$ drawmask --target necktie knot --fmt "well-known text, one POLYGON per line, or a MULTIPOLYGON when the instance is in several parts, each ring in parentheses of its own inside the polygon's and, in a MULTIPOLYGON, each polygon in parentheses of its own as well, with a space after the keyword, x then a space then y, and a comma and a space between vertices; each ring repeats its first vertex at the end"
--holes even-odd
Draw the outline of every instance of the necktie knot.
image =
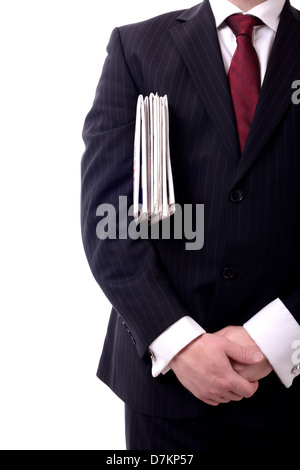
POLYGON ((246 35, 252 37, 253 30, 255 26, 258 26, 263 24, 261 20, 256 17, 248 15, 236 14, 227 18, 226 23, 231 29, 235 35, 237 37, 241 35, 246 35))

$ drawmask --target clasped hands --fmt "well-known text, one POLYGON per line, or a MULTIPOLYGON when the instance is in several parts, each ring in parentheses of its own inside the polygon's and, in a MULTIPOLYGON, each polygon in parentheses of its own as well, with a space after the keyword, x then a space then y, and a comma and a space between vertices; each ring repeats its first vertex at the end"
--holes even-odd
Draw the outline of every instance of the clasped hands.
POLYGON ((195 397, 212 406, 216 406, 222 403, 227 403, 231 401, 239 401, 245 398, 249 398, 255 394, 259 386, 258 381, 271 373, 272 367, 257 345, 243 327, 230 326, 213 334, 204 334, 191 343, 172 360, 170 366, 183 386, 192 393, 195 397))

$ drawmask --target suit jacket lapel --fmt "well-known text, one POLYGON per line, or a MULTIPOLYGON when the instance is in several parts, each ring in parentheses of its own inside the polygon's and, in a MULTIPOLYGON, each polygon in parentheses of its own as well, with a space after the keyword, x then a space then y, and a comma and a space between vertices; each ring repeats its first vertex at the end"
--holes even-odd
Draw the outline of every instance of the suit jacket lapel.
POLYGON ((218 131, 231 159, 236 163, 240 160, 240 152, 236 127, 228 81, 226 75, 216 30, 215 20, 208 0, 204 0, 202 4, 198 5, 187 11, 178 18, 179 24, 170 30, 174 41, 190 73, 205 106, 214 124, 218 131))
POLYGON ((244 151, 242 155, 235 179, 234 186, 241 179, 254 162, 262 150, 264 146, 275 131, 288 107, 292 105, 292 84, 295 80, 300 78, 300 18, 297 12, 291 8, 289 1, 287 1, 282 13, 280 22, 275 42, 272 51, 268 67, 252 125, 244 151))

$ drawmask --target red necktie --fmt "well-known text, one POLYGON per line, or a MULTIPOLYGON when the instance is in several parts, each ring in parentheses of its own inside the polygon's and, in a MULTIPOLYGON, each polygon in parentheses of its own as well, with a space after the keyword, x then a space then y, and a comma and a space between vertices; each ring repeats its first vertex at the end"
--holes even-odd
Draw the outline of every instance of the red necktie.
POLYGON ((256 108, 260 90, 260 67, 257 55, 252 40, 252 35, 254 26, 263 24, 258 18, 247 15, 237 14, 229 17, 226 21, 227 25, 230 27, 237 38, 237 48, 232 60, 228 76, 237 126, 241 150, 243 152, 256 108))

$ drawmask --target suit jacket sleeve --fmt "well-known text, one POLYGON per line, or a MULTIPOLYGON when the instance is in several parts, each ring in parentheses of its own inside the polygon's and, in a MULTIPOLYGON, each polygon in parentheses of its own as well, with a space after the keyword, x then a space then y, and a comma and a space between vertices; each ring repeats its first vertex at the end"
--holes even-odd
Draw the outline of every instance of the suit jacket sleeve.
POLYGON ((293 315, 299 324, 300 322, 300 288, 298 289, 297 289, 292 293, 291 294, 281 298, 281 300, 285 305, 289 311, 293 314, 293 315))
MULTIPOLYGON (((142 91, 137 88, 132 74, 127 65, 121 41, 120 30, 116 29, 112 34, 108 49, 108 54, 97 90, 93 106, 85 121, 83 133, 86 149, 82 161, 82 228, 84 248, 94 277, 117 312, 131 335, 140 358, 146 353, 150 344, 166 329, 181 318, 189 314, 167 276, 151 240, 111 239, 101 240, 97 237, 96 228, 99 219, 96 215, 97 207, 102 204, 110 204, 115 207, 118 223, 119 209, 119 196, 127 196, 128 208, 133 204, 133 147, 137 98, 142 91)), ((128 217, 128 224, 133 221, 132 217, 128 217)))

